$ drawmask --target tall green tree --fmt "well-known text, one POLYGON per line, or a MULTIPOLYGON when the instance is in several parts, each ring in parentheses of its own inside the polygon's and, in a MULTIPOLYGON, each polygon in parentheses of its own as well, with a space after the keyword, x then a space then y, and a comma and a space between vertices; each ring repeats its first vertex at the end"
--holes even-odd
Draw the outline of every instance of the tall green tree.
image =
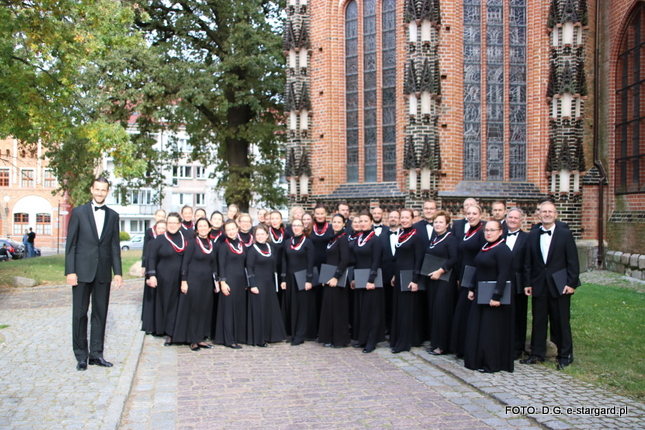
POLYGON ((130 180, 145 175, 147 162, 136 156, 138 149, 131 140, 123 127, 113 121, 106 106, 111 106, 111 92, 115 82, 128 78, 127 69, 113 69, 111 75, 102 73, 108 64, 113 64, 117 54, 127 52, 129 58, 146 54, 147 46, 140 34, 132 31, 133 11, 119 2, 108 0, 0 0, 0 136, 15 136, 25 147, 40 141, 44 145, 60 185, 60 190, 69 192, 72 202, 82 202, 89 197, 89 185, 105 153, 113 158, 117 175, 130 180))
MULTIPOLYGON (((267 204, 285 204, 284 193, 277 185, 281 169, 280 152, 282 136, 279 124, 282 113, 281 94, 284 88, 283 55, 282 50, 280 6, 276 1, 258 0, 233 1, 227 0, 138 1, 130 0, 136 12, 135 25, 144 32, 158 60, 148 79, 157 91, 138 101, 137 109, 143 122, 157 113, 161 106, 166 124, 173 128, 185 127, 193 147, 193 157, 216 167, 227 203, 235 203, 243 210, 247 210, 251 199, 256 196, 267 204)), ((160 123, 148 120, 143 126, 148 130, 160 123)))

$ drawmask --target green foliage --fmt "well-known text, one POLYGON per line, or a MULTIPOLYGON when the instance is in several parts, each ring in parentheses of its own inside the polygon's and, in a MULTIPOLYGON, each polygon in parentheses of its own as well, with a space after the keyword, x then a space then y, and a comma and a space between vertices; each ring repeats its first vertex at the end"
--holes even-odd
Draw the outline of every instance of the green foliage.
POLYGON ((126 51, 132 55, 147 49, 142 37, 131 29, 133 14, 131 9, 111 0, 44 0, 37 2, 26 2, 14 0, 0 0, 0 135, 17 137, 23 146, 29 146, 40 140, 46 148, 46 155, 52 158, 52 167, 59 181, 60 190, 68 191, 73 204, 89 200, 88 178, 93 177, 100 160, 105 154, 114 157, 116 175, 127 178, 140 176, 145 170, 145 162, 135 156, 137 151, 124 129, 113 122, 104 106, 111 104, 111 90, 118 87, 115 82, 128 78, 127 69, 114 67, 109 74, 103 71, 115 62, 115 56, 126 51))
POLYGON ((279 29, 275 24, 281 22, 278 3, 264 0, 249 0, 242 2, 232 2, 228 0, 192 0, 178 3, 161 1, 131 2, 137 13, 136 23, 152 46, 151 50, 158 55, 158 62, 148 77, 158 91, 147 98, 138 98, 137 109, 147 131, 152 131, 158 123, 149 119, 159 114, 159 106, 173 107, 162 112, 167 124, 176 130, 183 126, 190 137, 189 143, 194 147, 193 158, 217 168, 220 187, 224 188, 227 203, 236 203, 245 211, 253 194, 260 195, 266 204, 281 205, 286 201, 281 189, 276 186, 280 172, 280 149, 283 137, 279 132, 279 120, 282 114, 281 95, 284 85, 282 42, 279 29))
POLYGON ((158 187, 164 182, 162 171, 184 155, 176 149, 162 153, 155 149, 153 134, 163 129, 186 130, 194 150, 191 158, 216 167, 227 201, 246 209, 253 195, 262 195, 262 204, 279 205, 286 201, 281 189, 276 187, 280 172, 280 149, 283 138, 278 125, 282 116, 281 95, 284 85, 282 42, 278 24, 282 20, 278 3, 265 0, 234 2, 227 0, 189 0, 173 3, 160 0, 135 1, 91 0, 44 0, 37 2, 0 0, 0 135, 13 135, 27 147, 40 140, 44 145, 61 190, 68 192, 73 204, 89 200, 89 186, 106 154, 113 162, 115 175, 124 179, 123 188, 158 187), (125 130, 132 115, 137 115, 137 133, 129 136, 125 130))
POLYGON ((129 233, 125 231, 120 231, 119 233, 120 241, 127 241, 131 239, 131 237, 129 233))

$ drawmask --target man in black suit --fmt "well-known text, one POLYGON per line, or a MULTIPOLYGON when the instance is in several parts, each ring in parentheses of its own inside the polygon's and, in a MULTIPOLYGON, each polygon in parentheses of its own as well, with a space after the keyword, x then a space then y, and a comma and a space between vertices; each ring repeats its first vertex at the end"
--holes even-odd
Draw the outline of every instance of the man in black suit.
POLYGON ((462 207, 462 211, 464 218, 459 220, 453 221, 452 232, 459 241, 461 241, 468 230, 469 226, 468 222, 465 216, 467 209, 472 205, 477 205, 478 203, 476 199, 472 198, 468 198, 463 201, 462 207))
POLYGON ((437 202, 431 199, 429 199, 424 201, 423 208, 423 219, 413 225, 417 231, 423 239, 424 246, 424 250, 428 247, 432 236, 433 230, 433 223, 434 217, 437 211, 437 202))
POLYGON ((387 233, 390 229, 385 225, 383 223, 383 209, 377 206, 371 209, 371 213, 373 218, 373 223, 374 221, 373 227, 376 235, 380 237, 383 233, 387 233))
POLYGON ((578 285, 579 267, 576 244, 571 231, 557 221, 557 211, 553 202, 544 202, 539 208, 539 217, 542 225, 529 233, 525 265, 525 294, 532 297, 532 305, 533 323, 531 339, 531 356, 520 363, 533 364, 544 360, 546 354, 547 322, 551 323, 553 339, 558 349, 557 361, 559 369, 563 369, 574 361, 570 321, 570 299, 578 285), (557 285, 556 278, 561 274, 565 275, 564 285, 557 285))
POLYGON ((382 246, 381 265, 385 297, 385 312, 386 332, 389 333, 391 326, 392 319, 393 291, 392 281, 395 275, 395 267, 394 256, 396 243, 398 242, 400 215, 399 210, 392 210, 388 216, 388 220, 389 228, 382 233, 379 237, 382 246))
POLYGON ((514 207, 507 212, 506 217, 507 232, 505 233, 506 243, 513 253, 513 258, 511 270, 511 282, 512 290, 515 294, 514 359, 520 358, 525 348, 527 325, 527 315, 528 297, 524 291, 524 280, 526 249, 529 235, 521 229, 524 218, 524 213, 521 209, 514 207))
POLYGON ((90 203, 74 208, 70 217, 65 254, 65 271, 67 283, 73 286, 73 348, 77 361, 77 370, 86 370, 88 364, 112 368, 112 364, 103 358, 104 339, 112 273, 114 272, 113 282, 117 290, 122 284, 122 272, 119 235, 119 214, 105 206, 105 200, 109 192, 109 182, 105 177, 95 179, 90 189, 93 199, 90 203), (91 295, 92 302, 92 316, 89 349, 87 340, 88 310, 91 295))

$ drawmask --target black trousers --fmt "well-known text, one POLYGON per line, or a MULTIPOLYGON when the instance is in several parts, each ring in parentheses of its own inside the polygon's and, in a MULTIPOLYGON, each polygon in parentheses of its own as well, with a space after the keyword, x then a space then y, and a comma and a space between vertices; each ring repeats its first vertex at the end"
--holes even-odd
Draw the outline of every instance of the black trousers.
POLYGON ((103 358, 104 339, 110 291, 110 283, 101 283, 96 281, 89 283, 80 283, 72 288, 73 298, 72 319, 73 317, 73 348, 77 361, 81 361, 91 358, 103 358), (87 339, 88 311, 91 298, 92 306, 90 338, 89 349, 87 339))
POLYGON ((559 362, 569 363, 573 362, 573 349, 570 322, 570 303, 571 295, 562 295, 554 299, 545 287, 541 295, 532 299, 532 308, 533 322, 531 340, 531 355, 544 359, 546 355, 547 325, 551 323, 551 330, 552 338, 558 349, 558 353, 557 358, 559 362))

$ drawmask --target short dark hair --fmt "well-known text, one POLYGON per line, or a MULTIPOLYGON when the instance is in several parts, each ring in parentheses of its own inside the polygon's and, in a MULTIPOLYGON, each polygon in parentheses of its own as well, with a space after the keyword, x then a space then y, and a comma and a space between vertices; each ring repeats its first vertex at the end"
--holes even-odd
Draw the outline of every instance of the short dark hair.
POLYGON ((92 186, 96 183, 106 183, 108 187, 109 190, 110 188, 110 184, 109 180, 105 177, 104 176, 100 176, 95 178, 92 184, 92 186))
POLYGON ((183 220, 180 214, 176 212, 171 212, 167 214, 166 220, 167 220, 171 217, 174 217, 178 219, 181 223, 183 220))
POLYGON ((343 205, 348 206, 349 209, 349 204, 344 200, 342 200, 338 202, 336 207, 337 207, 338 210, 341 205, 343 205))
POLYGON ((193 208, 192 207, 188 205, 184 205, 181 209, 181 213, 183 213, 184 210, 188 208, 192 210, 190 211, 193 211, 193 208))
POLYGON ((370 211, 364 210, 360 212, 358 216, 365 216, 369 217, 370 220, 373 221, 373 216, 370 211))

